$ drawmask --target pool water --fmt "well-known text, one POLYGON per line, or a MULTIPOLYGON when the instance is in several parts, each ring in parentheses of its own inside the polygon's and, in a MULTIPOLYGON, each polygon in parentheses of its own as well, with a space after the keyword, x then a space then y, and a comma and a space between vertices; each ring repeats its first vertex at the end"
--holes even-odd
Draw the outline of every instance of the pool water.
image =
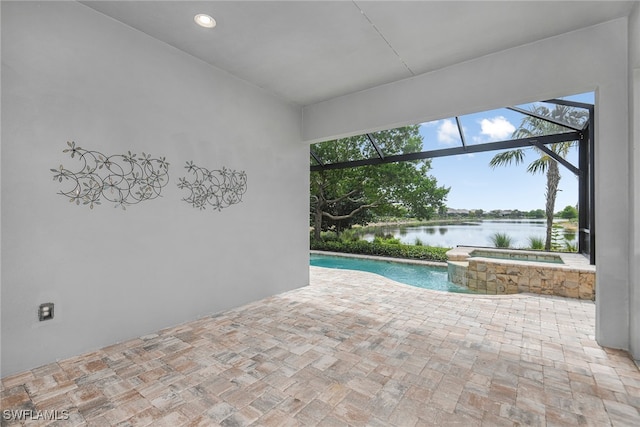
POLYGON ((426 266, 397 262, 373 260, 369 259, 311 254, 309 265, 330 268, 365 271, 381 275, 395 281, 420 288, 443 291, 461 293, 476 293, 464 287, 460 286, 448 281, 448 272, 446 267, 426 266))

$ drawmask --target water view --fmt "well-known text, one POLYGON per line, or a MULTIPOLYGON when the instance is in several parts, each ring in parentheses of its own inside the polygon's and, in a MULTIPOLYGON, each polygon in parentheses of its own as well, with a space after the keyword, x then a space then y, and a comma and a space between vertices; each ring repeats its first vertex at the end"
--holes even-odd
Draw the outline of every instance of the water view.
MULTIPOLYGON (((512 248, 524 248, 529 247, 529 237, 537 237, 544 241, 546 230, 546 223, 544 219, 537 220, 527 219, 495 219, 493 220, 485 220, 471 221, 454 224, 442 224, 422 226, 392 226, 380 227, 385 234, 391 234, 405 244, 414 244, 418 238, 425 246, 453 247, 461 245, 474 246, 493 246, 491 238, 495 233, 506 233, 512 240, 512 248)), ((560 230, 560 238, 568 240, 572 245, 577 245, 577 233, 560 230)), ((375 234, 367 234, 362 237, 369 242, 373 240, 375 234)))

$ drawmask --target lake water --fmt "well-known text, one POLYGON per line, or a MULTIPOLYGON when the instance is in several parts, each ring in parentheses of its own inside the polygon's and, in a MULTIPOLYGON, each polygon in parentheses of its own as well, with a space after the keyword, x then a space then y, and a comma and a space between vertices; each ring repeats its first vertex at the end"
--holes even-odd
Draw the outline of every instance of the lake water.
MULTIPOLYGON (((496 233, 505 233, 512 238, 512 248, 529 248, 529 237, 536 237, 544 240, 546 232, 546 220, 520 220, 508 219, 500 220, 492 220, 470 221, 458 224, 419 226, 392 226, 383 228, 385 234, 392 234, 403 243, 414 244, 418 238, 426 246, 453 247, 462 245, 471 246, 482 246, 493 247, 491 237, 496 233)), ((563 237, 567 238, 572 244, 577 245, 577 233, 562 233, 563 237)), ((362 237, 370 242, 375 237, 372 233, 362 237)))

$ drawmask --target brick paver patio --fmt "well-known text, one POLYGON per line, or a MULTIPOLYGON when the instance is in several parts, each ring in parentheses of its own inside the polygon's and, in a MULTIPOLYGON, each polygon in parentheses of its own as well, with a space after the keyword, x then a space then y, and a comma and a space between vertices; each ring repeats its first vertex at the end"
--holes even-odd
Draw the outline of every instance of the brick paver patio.
MULTIPOLYGON (((553 425, 640 426, 640 372, 625 352, 600 348, 593 338, 595 309, 593 302, 553 297, 522 295, 495 297, 434 292, 402 285, 371 274, 311 267, 311 285, 153 334, 2 379, 2 425, 20 425, 9 417, 15 411, 58 411, 59 418, 67 417, 54 425, 182 426, 249 425, 280 426, 309 425, 332 426, 360 425, 377 426, 475 426, 553 425)), ((38 420, 27 425, 47 425, 50 421, 38 420)))

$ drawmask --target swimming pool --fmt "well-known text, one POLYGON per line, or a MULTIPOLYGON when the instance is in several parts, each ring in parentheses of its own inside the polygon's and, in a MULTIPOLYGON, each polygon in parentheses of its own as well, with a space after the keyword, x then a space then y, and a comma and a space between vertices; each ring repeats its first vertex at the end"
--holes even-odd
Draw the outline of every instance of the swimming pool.
POLYGON ((464 287, 454 284, 448 281, 448 272, 446 267, 441 267, 411 264, 398 262, 375 260, 371 259, 347 257, 323 255, 313 253, 310 258, 310 265, 315 266, 340 269, 357 270, 369 272, 381 275, 395 281, 420 288, 443 291, 461 293, 476 293, 464 287))

